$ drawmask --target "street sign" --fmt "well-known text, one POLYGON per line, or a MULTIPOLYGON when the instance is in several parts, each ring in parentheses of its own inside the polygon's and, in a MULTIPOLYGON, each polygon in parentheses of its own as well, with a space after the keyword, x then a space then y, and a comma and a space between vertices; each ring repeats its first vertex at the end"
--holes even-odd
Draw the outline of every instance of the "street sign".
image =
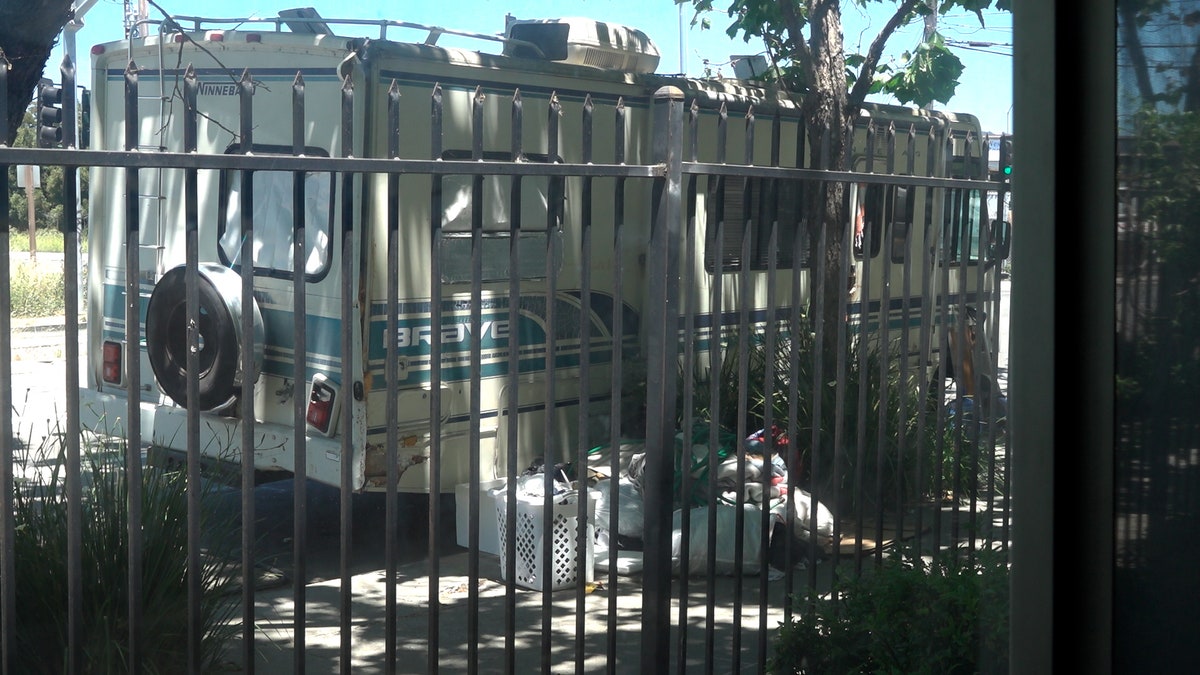
POLYGON ((36 188, 40 188, 40 166, 20 165, 16 165, 17 181, 17 188, 27 188, 27 180, 33 183, 28 187, 36 188))

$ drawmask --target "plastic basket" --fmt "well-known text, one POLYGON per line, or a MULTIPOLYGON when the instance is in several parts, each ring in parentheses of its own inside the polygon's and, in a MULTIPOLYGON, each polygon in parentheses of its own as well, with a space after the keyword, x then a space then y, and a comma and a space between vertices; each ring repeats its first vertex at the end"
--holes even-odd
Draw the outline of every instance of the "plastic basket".
MULTIPOLYGON (((573 491, 554 496, 552 530, 547 537, 544 532, 544 503, 542 498, 517 494, 516 509, 516 526, 511 538, 516 560, 515 584, 525 588, 536 590, 553 590, 572 588, 581 582, 586 583, 592 581, 594 572, 593 545, 595 537, 592 512, 597 494, 592 491, 584 540, 586 549, 581 556, 578 547, 578 492, 573 491), (543 551, 548 541, 552 547, 552 570, 543 570, 543 551)), ((495 493, 499 543, 500 571, 502 580, 507 581, 506 564, 510 539, 507 529, 507 490, 495 493)))

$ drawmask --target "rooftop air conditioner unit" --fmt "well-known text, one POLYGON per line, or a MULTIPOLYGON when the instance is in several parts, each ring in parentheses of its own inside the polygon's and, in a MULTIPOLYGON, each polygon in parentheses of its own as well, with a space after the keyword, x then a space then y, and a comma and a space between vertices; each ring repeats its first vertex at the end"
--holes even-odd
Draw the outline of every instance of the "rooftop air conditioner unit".
POLYGON ((504 55, 553 61, 610 70, 640 73, 654 73, 660 59, 660 53, 652 41, 640 30, 620 25, 584 18, 570 18, 518 20, 509 15, 506 27, 506 37, 513 41, 506 43, 504 55))

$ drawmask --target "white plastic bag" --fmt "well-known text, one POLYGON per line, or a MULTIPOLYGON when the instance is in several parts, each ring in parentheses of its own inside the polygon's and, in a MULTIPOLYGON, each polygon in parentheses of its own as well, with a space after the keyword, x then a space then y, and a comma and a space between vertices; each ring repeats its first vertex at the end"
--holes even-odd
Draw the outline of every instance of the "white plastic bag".
MULTIPOLYGON (((743 574, 753 575, 759 573, 763 554, 761 525, 762 511, 754 504, 744 504, 743 558, 740 573, 735 558, 737 506, 718 502, 716 509, 715 567, 711 573, 728 575, 743 574)), ((708 536, 709 506, 691 508, 689 546, 687 562, 689 573, 708 574, 708 536)), ((673 569, 677 573, 682 567, 682 511, 676 510, 673 517, 672 554, 673 569)))
MULTIPOLYGON (((619 535, 642 540, 644 532, 644 513, 643 498, 639 486, 629 478, 623 477, 618 481, 617 531, 619 535)), ((597 530, 607 534, 610 523, 610 508, 609 499, 612 479, 604 479, 594 484, 591 490, 598 494, 595 512, 595 523, 597 530)))

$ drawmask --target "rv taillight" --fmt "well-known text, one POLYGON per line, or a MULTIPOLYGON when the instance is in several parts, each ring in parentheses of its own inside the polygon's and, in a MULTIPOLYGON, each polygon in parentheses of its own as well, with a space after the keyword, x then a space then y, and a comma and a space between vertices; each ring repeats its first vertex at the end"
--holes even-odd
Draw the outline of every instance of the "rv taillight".
POLYGON ((94 45, 91 49, 91 55, 101 55, 105 53, 105 45, 94 45))
POLYGON ((120 384, 122 371, 122 344, 111 341, 104 341, 102 348, 102 378, 104 382, 112 384, 120 384))
POLYGON ((214 31, 208 34, 208 38, 210 41, 217 42, 222 42, 224 39, 224 33, 219 31, 214 31))
POLYGON ((309 392, 309 398, 306 416, 307 423, 316 431, 326 436, 333 435, 336 426, 338 395, 337 387, 321 374, 316 374, 313 379, 309 392))
POLYGON ((262 38, 261 34, 255 33, 250 33, 245 36, 246 43, 261 43, 262 38))
POLYGON ((175 35, 174 33, 173 41, 176 43, 183 43, 184 41, 184 35, 181 33, 176 33, 175 35))

